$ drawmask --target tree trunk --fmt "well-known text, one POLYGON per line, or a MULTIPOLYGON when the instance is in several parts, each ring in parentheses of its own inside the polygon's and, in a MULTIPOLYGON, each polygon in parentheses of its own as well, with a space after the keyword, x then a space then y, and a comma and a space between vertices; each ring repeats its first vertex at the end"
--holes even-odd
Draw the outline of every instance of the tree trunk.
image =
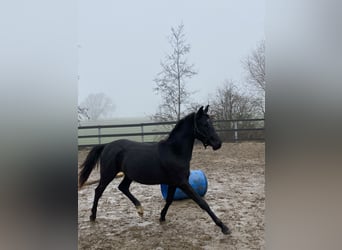
POLYGON ((181 120, 180 119, 181 99, 181 86, 180 71, 180 67, 179 62, 180 58, 179 57, 179 53, 177 56, 177 73, 178 89, 178 108, 177 121, 181 120))
POLYGON ((177 119, 179 122, 180 118, 180 110, 181 102, 180 98, 181 92, 180 83, 180 79, 178 79, 178 110, 177 119))

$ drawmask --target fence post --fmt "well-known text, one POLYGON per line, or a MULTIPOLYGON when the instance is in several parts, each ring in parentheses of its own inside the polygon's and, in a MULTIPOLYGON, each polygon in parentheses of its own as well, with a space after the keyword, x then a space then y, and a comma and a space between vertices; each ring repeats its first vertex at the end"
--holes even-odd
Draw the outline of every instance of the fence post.
POLYGON ((141 141, 144 142, 144 130, 142 122, 141 125, 141 141))
POLYGON ((237 142, 238 140, 238 131, 237 128, 238 130, 237 122, 238 121, 234 121, 234 141, 237 142))
POLYGON ((98 143, 101 144, 101 129, 102 128, 98 127, 98 143))

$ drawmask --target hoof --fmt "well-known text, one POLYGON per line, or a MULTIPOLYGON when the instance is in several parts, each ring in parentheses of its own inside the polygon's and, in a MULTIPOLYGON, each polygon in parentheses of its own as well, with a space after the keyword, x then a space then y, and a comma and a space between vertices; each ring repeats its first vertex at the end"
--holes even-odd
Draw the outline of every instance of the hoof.
POLYGON ((159 221, 160 223, 164 223, 165 222, 165 218, 160 217, 159 221))
POLYGON ((116 178, 119 178, 124 176, 124 173, 123 172, 119 172, 118 174, 117 172, 116 178))
POLYGON ((137 212, 141 218, 142 216, 143 218, 143 212, 144 214, 143 207, 141 206, 136 206, 137 212))
POLYGON ((230 229, 226 226, 224 224, 221 229, 223 234, 230 235, 231 233, 230 229))
POLYGON ((95 221, 96 217, 97 216, 91 215, 90 216, 90 221, 95 221))

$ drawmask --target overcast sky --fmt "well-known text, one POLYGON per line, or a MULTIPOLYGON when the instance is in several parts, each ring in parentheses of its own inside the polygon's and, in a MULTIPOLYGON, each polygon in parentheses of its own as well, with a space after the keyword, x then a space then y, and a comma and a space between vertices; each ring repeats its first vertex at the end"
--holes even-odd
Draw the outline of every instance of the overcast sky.
POLYGON ((79 2, 78 30, 79 44, 79 104, 91 93, 103 92, 111 98, 116 107, 112 117, 140 117, 153 114, 161 100, 153 90, 155 84, 153 80, 161 69, 160 62, 171 49, 167 39, 170 34, 171 27, 175 27, 183 21, 187 42, 192 46, 188 59, 190 63, 194 63, 198 74, 187 83, 188 90, 197 92, 193 97, 194 101, 207 104, 209 93, 213 93, 221 85, 225 79, 230 79, 242 84, 244 79, 244 73, 241 62, 264 36, 264 27, 265 5, 264 0, 242 0, 238 1, 226 0, 203 1, 199 0, 175 0, 169 1, 151 0, 137 1, 131 0, 125 1, 103 0, 99 1, 83 0, 79 2))

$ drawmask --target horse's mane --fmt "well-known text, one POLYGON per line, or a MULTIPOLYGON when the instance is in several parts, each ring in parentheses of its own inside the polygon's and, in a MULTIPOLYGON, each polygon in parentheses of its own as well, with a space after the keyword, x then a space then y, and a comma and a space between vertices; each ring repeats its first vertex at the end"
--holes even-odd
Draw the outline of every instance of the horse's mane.
POLYGON ((177 122, 175 126, 170 133, 168 137, 168 139, 171 138, 173 138, 178 131, 183 127, 184 123, 191 119, 191 118, 195 116, 193 115, 195 114, 194 112, 186 116, 177 122))

